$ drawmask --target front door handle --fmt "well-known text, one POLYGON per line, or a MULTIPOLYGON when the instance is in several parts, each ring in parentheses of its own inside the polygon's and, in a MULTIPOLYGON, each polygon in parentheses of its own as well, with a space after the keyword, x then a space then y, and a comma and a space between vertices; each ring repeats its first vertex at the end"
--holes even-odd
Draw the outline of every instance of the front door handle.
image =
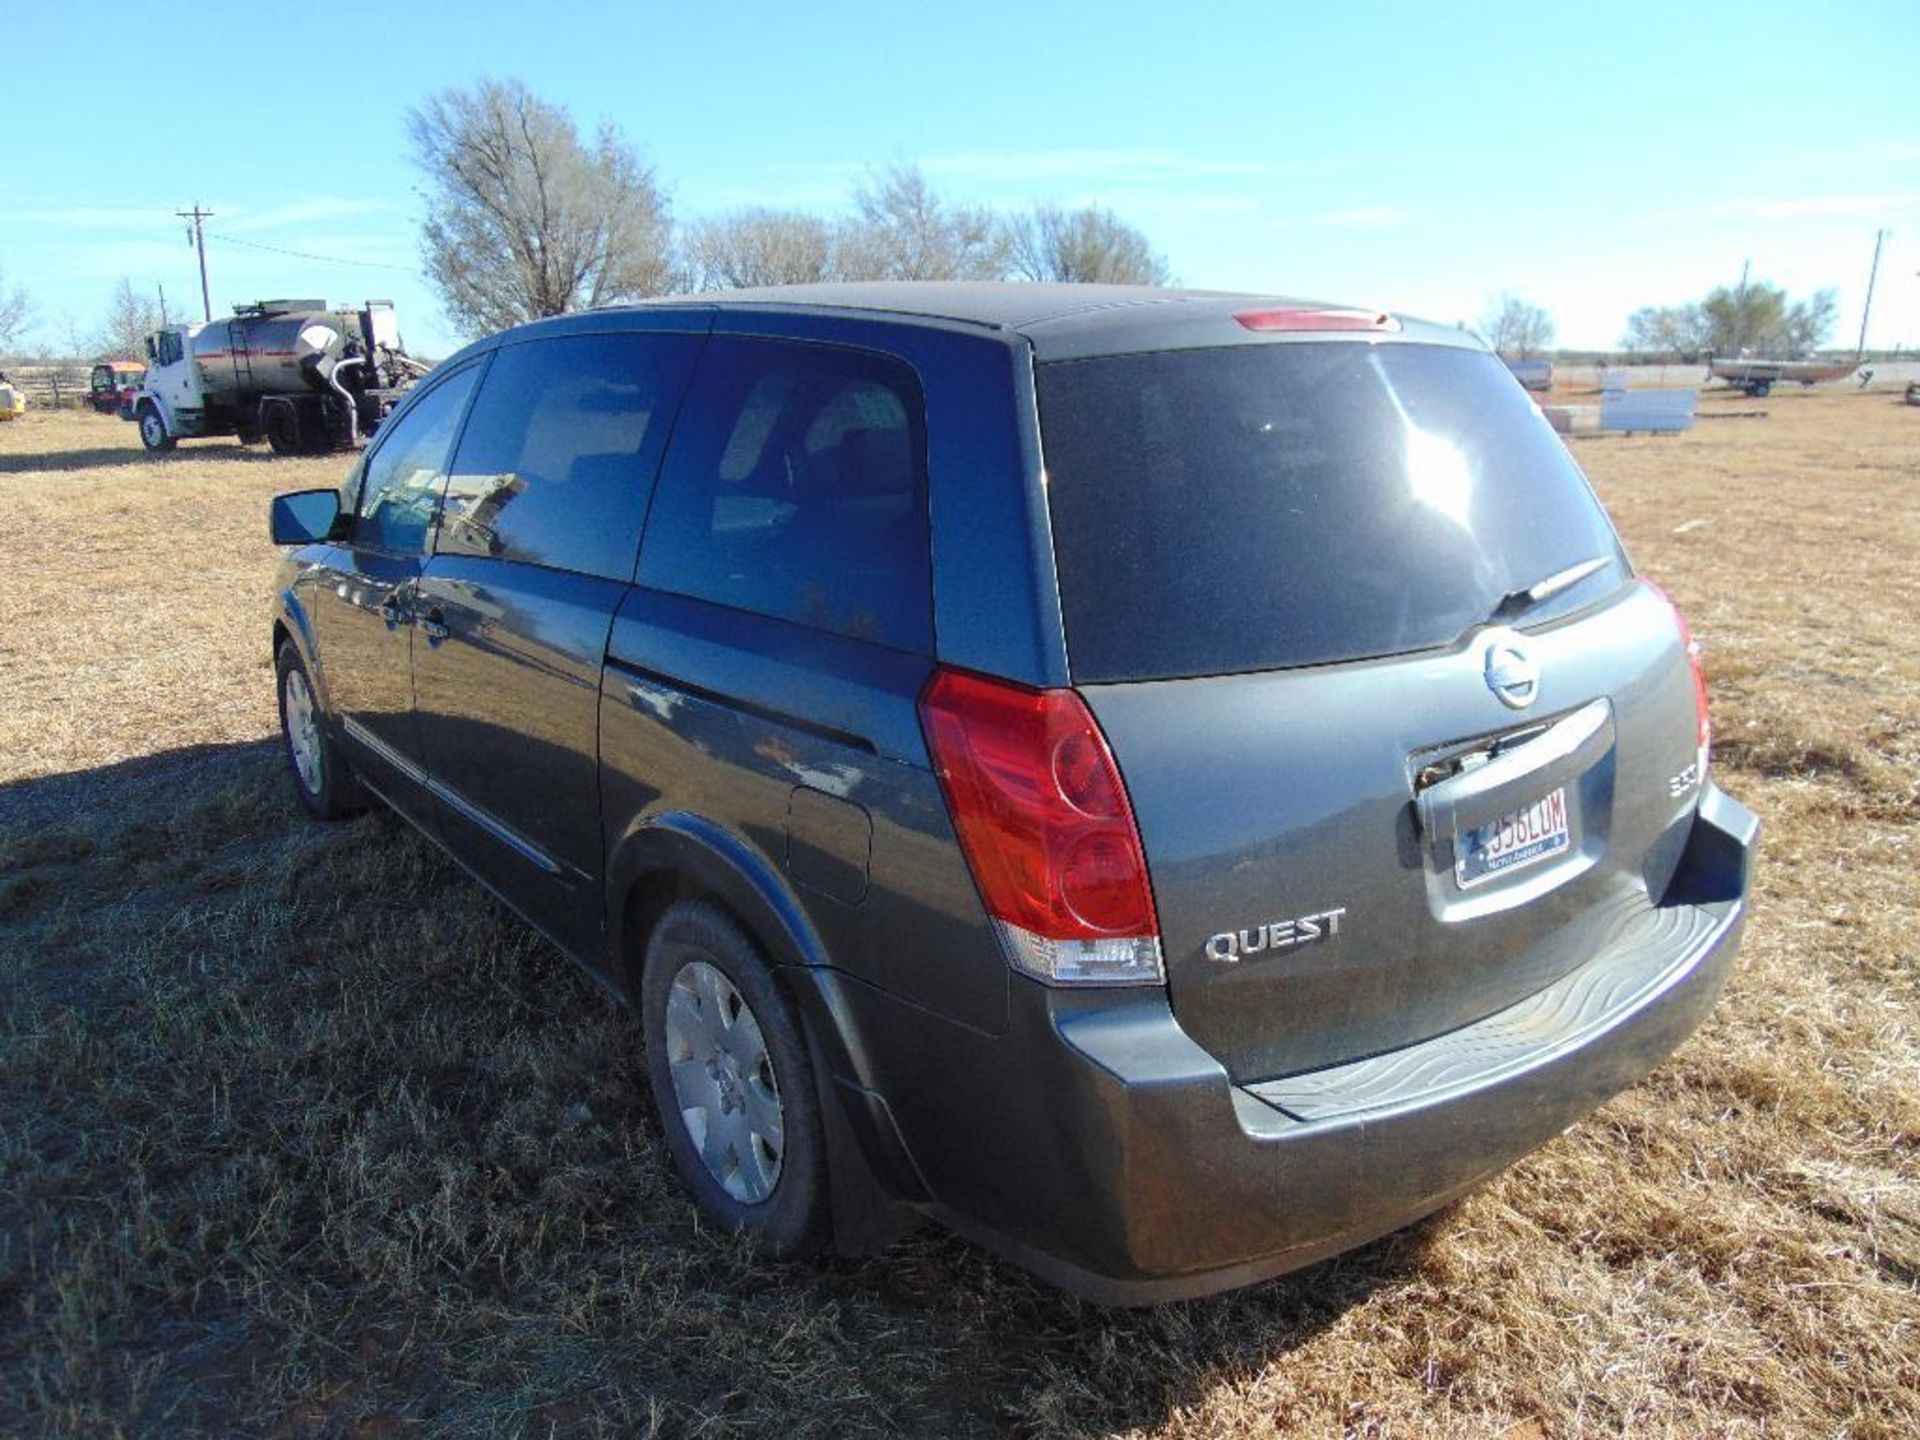
POLYGON ((436 645, 449 637, 450 631, 444 620, 444 612, 437 607, 427 611, 419 620, 420 626, 427 637, 430 645, 436 645))

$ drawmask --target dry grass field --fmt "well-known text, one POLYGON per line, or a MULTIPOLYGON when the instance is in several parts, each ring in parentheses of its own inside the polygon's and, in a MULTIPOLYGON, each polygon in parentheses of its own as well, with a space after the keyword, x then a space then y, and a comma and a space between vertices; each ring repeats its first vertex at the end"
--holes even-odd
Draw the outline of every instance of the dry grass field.
POLYGON ((148 459, 128 425, 94 417, 31 414, 0 437, 0 1434, 321 1436, 693 1434, 1563 1436, 1915 1437, 1920 1430, 1920 417, 1883 391, 1708 400, 1706 411, 1765 408, 1768 419, 1706 419, 1689 435, 1575 442, 1642 568, 1665 583, 1703 635, 1714 690, 1718 777, 1766 820, 1756 908, 1741 966, 1714 1018, 1657 1074, 1483 1190, 1412 1231, 1292 1277, 1219 1299, 1127 1313, 1085 1307, 953 1239, 927 1231, 875 1259, 779 1269, 702 1228, 674 1182, 646 1104, 633 1023, 425 844, 382 814, 321 828, 298 813, 278 764, 265 619, 267 496, 338 478, 338 461, 282 461, 211 441, 148 459))

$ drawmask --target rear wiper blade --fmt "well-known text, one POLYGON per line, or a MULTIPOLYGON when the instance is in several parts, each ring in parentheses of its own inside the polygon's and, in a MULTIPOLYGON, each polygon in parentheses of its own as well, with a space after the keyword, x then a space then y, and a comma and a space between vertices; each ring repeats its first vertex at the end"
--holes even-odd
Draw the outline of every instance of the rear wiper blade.
POLYGON ((1614 556, 1598 556, 1564 568, 1528 586, 1510 591, 1503 596, 1483 623, 1493 625, 1511 622, 1535 606, 1611 565, 1614 556))

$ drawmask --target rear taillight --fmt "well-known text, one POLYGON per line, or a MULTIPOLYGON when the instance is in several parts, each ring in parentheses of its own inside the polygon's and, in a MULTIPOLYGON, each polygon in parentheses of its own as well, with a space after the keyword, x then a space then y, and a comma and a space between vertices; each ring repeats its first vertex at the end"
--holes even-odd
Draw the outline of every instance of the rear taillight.
POLYGON ((1164 978, 1157 922, 1140 839, 1125 788, 1104 738, 1080 696, 1066 689, 1035 690, 943 667, 924 690, 919 706, 929 748, 963 853, 1011 964, 1051 984, 1159 984, 1164 978))
POLYGON ((1246 329, 1257 332, 1308 331, 1361 331, 1394 332, 1401 328, 1399 322, 1390 315, 1381 312, 1323 307, 1263 309, 1237 312, 1233 318, 1246 329))
POLYGON ((1711 734, 1708 693, 1702 658, 1702 647, 1693 634, 1687 620, 1668 594, 1654 582, 1641 576, 1642 583, 1668 607, 1677 627, 1690 665, 1696 709, 1696 739, 1700 777, 1704 779, 1709 755, 1711 734))

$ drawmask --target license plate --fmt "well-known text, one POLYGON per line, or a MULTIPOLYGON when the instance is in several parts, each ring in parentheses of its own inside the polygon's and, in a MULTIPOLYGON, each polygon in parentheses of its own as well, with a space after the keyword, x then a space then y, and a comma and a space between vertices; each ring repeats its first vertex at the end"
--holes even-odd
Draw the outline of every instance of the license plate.
POLYGON ((1459 833, 1456 843, 1456 879, 1464 889, 1562 853, 1570 846, 1570 835, 1565 787, 1560 787, 1535 802, 1495 822, 1459 833))

